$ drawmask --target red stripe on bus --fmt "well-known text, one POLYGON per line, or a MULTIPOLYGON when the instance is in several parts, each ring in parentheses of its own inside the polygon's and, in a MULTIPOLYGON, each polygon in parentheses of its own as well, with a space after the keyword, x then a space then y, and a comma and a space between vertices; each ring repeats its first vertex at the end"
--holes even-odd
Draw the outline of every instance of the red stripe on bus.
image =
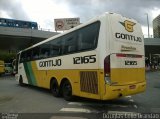
POLYGON ((128 54, 116 54, 117 57, 124 57, 137 58, 142 58, 142 55, 138 55, 128 54))

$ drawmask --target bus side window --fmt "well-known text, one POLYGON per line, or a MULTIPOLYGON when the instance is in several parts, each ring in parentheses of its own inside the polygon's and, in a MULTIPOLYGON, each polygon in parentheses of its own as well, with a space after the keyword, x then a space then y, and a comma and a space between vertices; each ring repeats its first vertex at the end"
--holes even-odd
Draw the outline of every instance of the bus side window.
POLYGON ((60 54, 60 48, 55 46, 54 45, 51 49, 51 54, 50 55, 52 56, 56 56, 60 54))
POLYGON ((50 44, 48 42, 40 46, 40 54, 39 58, 46 58, 50 57, 50 44))
MULTIPOLYGON (((21 55, 20 59, 20 63, 21 63, 25 61, 24 58, 24 52, 22 52, 21 55)), ((17 58, 18 60, 18 57, 17 58)))
POLYGON ((74 52, 76 48, 75 46, 69 46, 68 48, 68 52, 74 52))
POLYGON ((26 61, 30 61, 31 59, 32 54, 32 50, 27 50, 26 59, 26 61))
POLYGON ((23 62, 27 62, 29 58, 27 55, 28 55, 28 51, 23 51, 21 54, 20 60, 21 64, 23 62))
POLYGON ((91 24, 83 28, 78 31, 78 39, 77 37, 78 41, 78 50, 87 50, 95 48, 97 45, 98 36, 99 30, 100 22, 96 22, 96 23, 91 24))
POLYGON ((35 60, 39 58, 39 57, 40 48, 39 47, 35 47, 34 49, 33 47, 33 53, 32 60, 35 60))
POLYGON ((76 42, 77 33, 75 32, 73 32, 69 34, 64 36, 63 39, 63 46, 62 44, 63 48, 63 54, 66 54, 76 52, 77 40, 76 42))
POLYGON ((50 57, 55 56, 61 55, 62 47, 62 41, 59 37, 58 39, 53 40, 49 42, 50 44, 50 57))

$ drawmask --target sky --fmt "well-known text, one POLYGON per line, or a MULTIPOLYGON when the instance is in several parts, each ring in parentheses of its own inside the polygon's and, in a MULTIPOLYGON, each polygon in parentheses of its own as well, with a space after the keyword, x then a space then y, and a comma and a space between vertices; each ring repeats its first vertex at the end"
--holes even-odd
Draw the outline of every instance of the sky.
POLYGON ((148 32, 147 21, 147 13, 148 15, 149 21, 150 35, 153 35, 152 22, 154 18, 160 14, 160 0, 0 0, 0 17, 5 18, 9 18, 22 20, 33 21, 37 22, 40 28, 47 29, 45 30, 50 29, 54 32, 54 19, 61 18, 70 18, 79 17, 81 23, 85 23, 88 20, 94 17, 102 14, 105 12, 111 12, 118 13, 124 16, 135 19, 136 20, 142 25, 142 28, 143 34, 147 36, 148 32))

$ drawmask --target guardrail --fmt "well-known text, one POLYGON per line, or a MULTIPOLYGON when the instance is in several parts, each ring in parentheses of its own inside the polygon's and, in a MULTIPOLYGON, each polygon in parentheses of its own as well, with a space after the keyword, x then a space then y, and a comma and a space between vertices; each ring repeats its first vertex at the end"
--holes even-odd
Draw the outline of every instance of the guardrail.
POLYGON ((154 36, 153 35, 149 35, 149 37, 147 34, 143 34, 143 37, 146 38, 154 38, 154 36))

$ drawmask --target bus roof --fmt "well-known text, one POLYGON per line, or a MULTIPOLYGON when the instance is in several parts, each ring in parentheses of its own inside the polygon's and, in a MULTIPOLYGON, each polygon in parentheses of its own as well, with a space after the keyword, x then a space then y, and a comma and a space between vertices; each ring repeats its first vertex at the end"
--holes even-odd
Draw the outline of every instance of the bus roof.
MULTIPOLYGON (((105 12, 105 13, 99 16, 97 16, 91 19, 85 23, 79 25, 69 30, 65 31, 65 32, 51 37, 46 39, 46 40, 40 42, 29 47, 25 49, 20 51, 19 53, 20 53, 27 50, 31 49, 42 44, 52 40, 54 39, 62 36, 72 32, 75 30, 77 30, 83 27, 85 27, 85 26, 97 21, 98 21, 103 17, 107 15, 113 15, 122 16, 122 15, 115 13, 109 12, 105 12)), ((129 19, 131 19, 130 17, 129 19)), ((134 20, 133 18, 132 20, 134 20)))

